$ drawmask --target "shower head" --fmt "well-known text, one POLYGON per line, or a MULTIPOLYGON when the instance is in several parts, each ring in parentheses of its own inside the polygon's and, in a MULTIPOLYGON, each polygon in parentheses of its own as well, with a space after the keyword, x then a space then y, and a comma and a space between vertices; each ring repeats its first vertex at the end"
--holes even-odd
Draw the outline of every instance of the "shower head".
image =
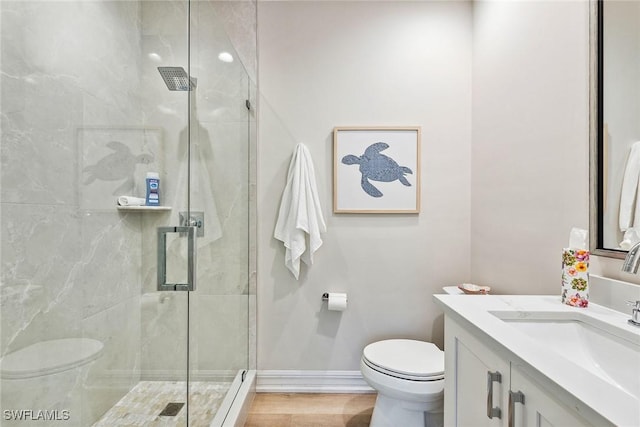
POLYGON ((167 87, 171 91, 189 91, 195 89, 197 86, 197 79, 193 77, 190 78, 183 67, 157 67, 167 87))

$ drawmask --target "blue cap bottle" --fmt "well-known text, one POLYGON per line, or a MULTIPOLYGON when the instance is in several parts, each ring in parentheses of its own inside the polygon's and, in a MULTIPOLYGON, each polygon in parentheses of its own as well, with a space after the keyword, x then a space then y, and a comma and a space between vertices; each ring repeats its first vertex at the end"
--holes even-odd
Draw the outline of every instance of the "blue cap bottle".
POLYGON ((146 206, 160 206, 160 201, 159 191, 160 183, 159 174, 156 172, 147 172, 146 177, 146 206))

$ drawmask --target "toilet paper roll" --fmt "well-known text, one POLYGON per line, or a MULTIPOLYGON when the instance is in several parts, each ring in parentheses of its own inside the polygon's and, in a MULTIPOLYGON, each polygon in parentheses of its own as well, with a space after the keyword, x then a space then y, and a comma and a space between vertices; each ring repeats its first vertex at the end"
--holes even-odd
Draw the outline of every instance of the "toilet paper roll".
POLYGON ((347 307, 347 293, 329 293, 328 300, 328 310, 333 311, 344 311, 347 307))

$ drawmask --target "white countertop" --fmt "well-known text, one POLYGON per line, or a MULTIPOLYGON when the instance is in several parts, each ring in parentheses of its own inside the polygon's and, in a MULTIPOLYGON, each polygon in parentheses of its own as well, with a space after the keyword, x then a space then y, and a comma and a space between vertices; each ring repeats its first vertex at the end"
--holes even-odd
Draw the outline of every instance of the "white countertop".
MULTIPOLYGON (((640 328, 626 323, 630 316, 592 303, 586 308, 577 308, 560 303, 560 296, 488 295, 434 295, 434 299, 444 310, 446 314, 467 327, 470 332, 494 340, 491 346, 504 357, 516 361, 530 373, 546 383, 566 401, 585 408, 588 416, 589 410, 617 426, 640 426, 640 400, 558 354, 541 351, 540 343, 518 331, 507 323, 490 313, 492 311, 517 311, 555 313, 579 313, 622 329, 627 338, 640 345, 640 328)), ((628 375, 640 375, 640 352, 639 365, 628 375)))

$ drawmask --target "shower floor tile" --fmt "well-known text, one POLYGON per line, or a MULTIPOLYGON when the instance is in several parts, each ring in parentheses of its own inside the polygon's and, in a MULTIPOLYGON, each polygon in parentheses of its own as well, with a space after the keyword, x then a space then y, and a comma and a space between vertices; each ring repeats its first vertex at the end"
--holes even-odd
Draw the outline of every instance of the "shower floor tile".
MULTIPOLYGON (((162 426, 181 427, 186 426, 186 405, 174 416, 159 416, 168 403, 186 402, 186 382, 159 381, 141 381, 100 419, 92 427, 151 427, 162 426)), ((190 427, 208 427, 213 419, 231 384, 230 382, 190 382, 189 423, 190 427)))

